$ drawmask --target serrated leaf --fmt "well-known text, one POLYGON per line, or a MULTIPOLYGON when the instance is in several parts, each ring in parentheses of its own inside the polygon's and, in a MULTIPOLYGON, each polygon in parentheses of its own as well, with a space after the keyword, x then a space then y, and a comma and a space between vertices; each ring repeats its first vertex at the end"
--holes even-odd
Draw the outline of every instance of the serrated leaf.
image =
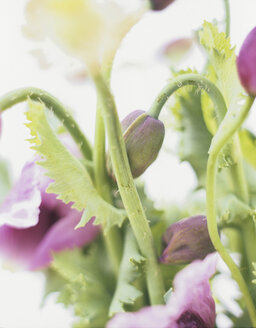
POLYGON ((58 301, 62 303, 67 307, 73 306, 75 313, 75 315, 81 318, 81 321, 76 324, 76 326, 96 328, 100 327, 104 327, 108 319, 108 310, 111 299, 111 293, 108 289, 108 274, 102 269, 101 264, 102 261, 99 261, 99 248, 94 247, 89 254, 83 254, 81 250, 76 249, 76 250, 59 253, 54 255, 54 259, 52 267, 60 275, 67 280, 67 283, 61 291, 58 301))
POLYGON ((200 38, 200 42, 207 52, 209 56, 210 63, 215 71, 210 73, 209 79, 215 75, 214 81, 221 91, 224 97, 227 107, 234 103, 239 96, 239 94, 243 92, 238 76, 236 66, 236 60, 235 47, 231 47, 230 38, 227 38, 225 32, 219 32, 217 27, 210 23, 205 21, 203 25, 203 29, 199 33, 200 38))
POLYGON ((248 205, 239 199, 234 195, 230 194, 229 194, 219 199, 218 200, 218 208, 220 220, 222 224, 244 224, 243 221, 249 219, 253 219, 256 217, 256 213, 254 209, 253 209, 248 205))
POLYGON ((124 251, 119 273, 117 285, 114 296, 112 300, 111 305, 109 311, 109 317, 119 312, 125 312, 125 305, 133 305, 138 298, 142 296, 142 292, 137 289, 132 283, 138 278, 140 274, 139 270, 145 261, 144 257, 139 254, 138 247, 134 236, 132 230, 128 227, 126 231, 125 243, 124 247, 124 251))
POLYGON ((36 149, 37 153, 45 160, 38 163, 47 170, 45 174, 55 181, 49 185, 47 192, 57 194, 59 199, 66 203, 73 202, 72 207, 80 211, 86 208, 82 223, 80 226, 84 226, 88 222, 92 216, 96 217, 94 224, 101 224, 106 231, 114 225, 121 226, 125 218, 125 212, 117 209, 106 202, 102 199, 93 185, 91 178, 83 164, 67 150, 63 144, 59 140, 49 125, 45 112, 45 106, 41 103, 29 101, 29 109, 26 115, 29 122, 27 125, 30 130, 32 138, 29 140, 32 145, 31 149, 36 149))
POLYGON ((176 105, 170 107, 171 110, 178 123, 179 127, 179 156, 182 161, 187 161, 190 163, 196 174, 200 185, 205 185, 205 180, 206 168, 208 157, 208 149, 209 149, 212 137, 205 124, 202 110, 201 97, 201 91, 194 87, 188 86, 183 88, 176 95, 176 105))
MULTIPOLYGON (((217 27, 208 22, 204 22, 203 29, 199 32, 200 38, 200 42, 206 50, 208 54, 211 70, 208 77, 216 84, 221 91, 225 100, 228 110, 228 111, 220 126, 220 127, 213 140, 214 143, 224 131, 227 131, 238 112, 244 101, 243 90, 238 77, 236 65, 236 59, 235 48, 231 46, 229 37, 228 39, 224 32, 220 33, 217 27)), ((220 157, 224 159, 220 163, 220 168, 233 165, 236 161, 233 155, 230 151, 232 147, 225 147, 220 157)))

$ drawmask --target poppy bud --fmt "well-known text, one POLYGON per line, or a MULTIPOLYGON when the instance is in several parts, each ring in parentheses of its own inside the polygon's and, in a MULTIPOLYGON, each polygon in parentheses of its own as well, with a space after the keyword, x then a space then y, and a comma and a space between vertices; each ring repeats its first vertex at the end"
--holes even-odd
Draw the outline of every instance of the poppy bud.
POLYGON ((254 28, 248 35, 244 41, 237 59, 237 67, 239 76, 241 83, 245 89, 248 93, 249 94, 253 96, 256 96, 256 27, 254 27, 254 28))
POLYGON ((162 10, 164 9, 173 2, 175 1, 173 0, 150 0, 152 10, 162 10))
POLYGON ((210 253, 215 251, 214 247, 210 239, 207 227, 207 221, 206 217, 202 215, 198 215, 184 219, 174 223, 168 228, 163 237, 163 240, 166 247, 160 259, 161 262, 167 264, 178 264, 187 263, 197 259, 204 259, 206 255, 210 253))
POLYGON ((141 175, 155 160, 158 154, 163 142, 165 132, 164 125, 161 121, 150 116, 144 111, 140 110, 136 110, 131 113, 127 116, 124 119, 121 123, 123 131, 123 135, 125 143, 130 166, 133 177, 135 178, 141 175))

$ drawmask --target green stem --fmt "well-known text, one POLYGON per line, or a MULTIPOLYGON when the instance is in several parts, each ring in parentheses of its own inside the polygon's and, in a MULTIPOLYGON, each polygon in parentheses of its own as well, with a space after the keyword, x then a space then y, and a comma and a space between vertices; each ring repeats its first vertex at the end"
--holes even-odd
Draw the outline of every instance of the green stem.
POLYGON ((48 109, 53 111, 53 112, 66 128, 77 144, 83 155, 87 160, 92 160, 92 148, 89 141, 86 138, 80 129, 78 125, 69 112, 67 112, 65 108, 61 102, 53 96, 47 92, 37 88, 29 87, 27 88, 17 89, 6 94, 0 98, 0 111, 3 111, 9 108, 18 103, 26 101, 30 98, 30 99, 44 103, 48 109))
POLYGON ((203 90, 207 92, 213 102, 217 117, 218 122, 220 123, 224 117, 226 112, 226 105, 223 97, 221 93, 217 87, 210 80, 199 74, 184 74, 172 79, 170 83, 164 88, 161 91, 149 110, 148 114, 155 118, 158 118, 161 111, 165 103, 172 94, 180 88, 189 85, 196 86, 199 90, 203 90))
POLYGON ((230 9, 229 0, 224 0, 225 12, 225 21, 226 29, 225 27, 226 36, 229 37, 230 33, 230 9))
POLYGON ((103 111, 102 112, 107 132, 109 142, 110 152, 113 167, 122 200, 125 208, 138 244, 142 254, 146 259, 146 278, 151 304, 163 304, 164 286, 159 266, 158 266, 152 233, 145 215, 144 210, 134 183, 130 169, 124 141, 123 139, 122 132, 114 100, 108 86, 100 74, 93 77, 101 102, 103 111))
POLYGON ((221 242, 218 231, 216 219, 216 186, 217 164, 218 156, 221 150, 232 136, 233 136, 240 127, 247 115, 251 107, 253 102, 253 98, 248 97, 246 102, 244 106, 237 114, 229 128, 225 130, 225 132, 215 140, 213 140, 212 145, 210 149, 207 167, 207 186, 206 190, 207 200, 207 220, 210 237, 215 248, 219 253, 222 258, 229 268, 231 272, 233 277, 238 284, 240 289, 243 294, 244 298, 253 326, 256 326, 256 311, 250 294, 248 290, 247 286, 241 273, 239 269, 236 265, 233 260, 224 247, 221 242))
POLYGON ((243 163, 243 159, 241 149, 239 138, 237 134, 236 134, 233 139, 232 155, 235 159, 235 164, 230 167, 231 173, 233 177, 233 181, 235 185, 234 190, 235 194, 243 201, 248 204, 249 202, 249 198, 248 187, 244 171, 243 163))
MULTIPOLYGON (((94 169, 95 183, 97 189, 102 198, 106 201, 111 204, 112 203, 111 190, 106 170, 105 160, 106 162, 105 145, 105 131, 104 122, 101 113, 101 107, 98 103, 97 107, 96 120, 95 138, 95 142, 93 152, 94 169)), ((116 277, 118 276, 119 268, 120 263, 122 255, 122 243, 121 236, 119 231, 116 227, 112 227, 104 236, 106 246, 108 255, 115 273, 116 277)))

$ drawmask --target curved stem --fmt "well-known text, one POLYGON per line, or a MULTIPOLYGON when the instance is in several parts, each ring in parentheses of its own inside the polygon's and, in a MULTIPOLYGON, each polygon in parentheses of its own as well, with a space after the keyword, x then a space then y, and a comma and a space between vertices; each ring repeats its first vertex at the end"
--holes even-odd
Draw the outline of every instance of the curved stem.
POLYGON ((0 98, 0 112, 5 110, 9 108, 18 103, 26 101, 29 98, 36 101, 43 102, 50 111, 51 109, 58 119, 59 119, 69 132, 81 151, 84 157, 88 160, 92 160, 92 148, 89 141, 86 138, 80 129, 78 125, 69 112, 67 112, 63 104, 57 99, 53 96, 47 92, 37 88, 29 87, 27 88, 17 89, 6 94, 0 98))
POLYGON ((165 103, 172 94, 176 91, 182 87, 189 85, 196 86, 199 90, 203 90, 208 93, 210 97, 213 102, 217 117, 218 122, 220 123, 224 117, 226 112, 226 105, 223 97, 221 93, 217 87, 210 80, 199 74, 184 74, 172 79, 170 83, 164 88, 161 91, 149 110, 148 114, 157 119, 165 103))
POLYGON ((226 36, 229 37, 230 33, 230 9, 229 0, 224 0, 225 12, 225 23, 226 27, 225 28, 226 36))
POLYGON ((133 180, 133 178, 131 173, 121 128, 113 97, 106 83, 101 75, 97 75, 93 77, 101 102, 103 111, 102 112, 107 132, 112 163, 115 175, 123 203, 125 208, 141 252, 146 259, 146 266, 145 270, 147 283, 151 304, 163 304, 164 286, 159 266, 157 261, 153 238, 146 216, 133 180))
POLYGON ((228 253, 222 243, 219 236, 218 231, 216 219, 216 185, 217 163, 218 156, 221 150, 225 145, 228 141, 235 133, 240 127, 247 115, 250 109, 253 102, 253 98, 249 97, 241 110, 237 114, 229 128, 224 131, 217 139, 215 143, 214 141, 210 149, 208 162, 207 167, 207 186, 206 190, 207 204, 207 221, 209 233, 210 237, 215 248, 219 253, 222 258, 229 268, 231 272, 233 277, 238 284, 240 289, 243 294, 244 298, 252 323, 256 328, 256 310, 246 284, 240 271, 229 254, 228 253))

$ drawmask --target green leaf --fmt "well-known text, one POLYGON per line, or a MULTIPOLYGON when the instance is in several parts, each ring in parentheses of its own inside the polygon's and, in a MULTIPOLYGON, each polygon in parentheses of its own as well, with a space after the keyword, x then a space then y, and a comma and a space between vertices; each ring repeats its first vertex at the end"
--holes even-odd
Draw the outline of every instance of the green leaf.
POLYGON ((8 167, 8 163, 4 159, 0 158, 0 203, 3 201, 9 190, 11 186, 11 184, 8 167))
POLYGON ((179 156, 182 161, 188 161, 191 165, 197 176, 199 185, 205 185, 205 178, 208 155, 208 151, 212 137, 206 126, 203 115, 201 100, 201 91, 196 89, 197 88, 189 86, 182 88, 182 92, 179 92, 176 96, 177 101, 174 107, 170 107, 179 126, 179 156))
POLYGON ((224 224, 244 224, 243 221, 249 219, 254 219, 256 218, 256 214, 255 210, 250 207, 250 206, 243 202, 234 195, 230 194, 229 194, 219 199, 218 200, 218 210, 220 218, 220 221, 224 224))
POLYGON ((27 119, 30 121, 27 125, 30 130, 32 138, 29 140, 32 145, 31 149, 36 149, 37 153, 45 160, 38 163, 46 169, 46 175, 55 181, 49 185, 47 192, 57 194, 57 198, 62 200, 66 203, 73 202, 72 207, 80 211, 86 208, 79 226, 83 226, 89 221, 92 216, 96 216, 94 224, 102 224, 105 230, 109 229, 114 225, 121 226, 125 218, 125 213, 113 207, 102 199, 94 187, 91 179, 83 164, 67 150, 63 144, 59 140, 49 125, 45 112, 45 106, 41 103, 29 101, 29 109, 27 113, 27 119))
MULTIPOLYGON (((199 32, 200 38, 200 42, 208 54, 209 60, 209 77, 218 87, 221 91, 225 100, 228 110, 228 112, 222 122, 219 129, 213 140, 214 143, 221 135, 222 131, 226 131, 230 126, 230 124, 239 110, 239 107, 242 106, 244 99, 243 92, 244 92, 239 80, 237 72, 235 48, 231 47, 230 40, 224 32, 220 33, 217 27, 208 22, 204 22, 203 29, 199 32)), ((220 155, 219 168, 227 167, 235 164, 236 160, 231 151, 232 147, 230 143, 224 149, 220 155)))
POLYGON ((203 25, 203 29, 199 33, 200 38, 200 42, 207 52, 209 57, 210 62, 212 71, 209 77, 213 79, 213 82, 215 82, 221 91, 224 97, 227 107, 228 107, 235 103, 239 96, 243 91, 242 87, 239 80, 236 67, 236 59, 235 48, 231 46, 230 42, 230 38, 227 38, 224 32, 219 32, 217 27, 210 23, 205 21, 203 25))
POLYGON ((255 168, 256 168, 256 137, 253 133, 245 129, 239 132, 239 134, 240 142, 243 155, 247 162, 255 168))
POLYGON ((67 280, 67 283, 62 290, 59 297, 59 302, 63 303, 66 307, 74 307, 75 315, 81 318, 81 321, 76 324, 76 326, 93 328, 104 327, 108 319, 108 311, 111 299, 111 291, 109 289, 109 281, 114 278, 109 276, 108 272, 100 266, 103 262, 99 253, 102 250, 94 246, 89 254, 84 255, 80 249, 55 254, 52 268, 58 272, 63 278, 67 280))
POLYGON ((112 300, 111 305, 109 311, 109 315, 111 316, 119 312, 125 312, 125 305, 133 305, 137 299, 143 295, 133 284, 140 275, 141 274, 140 270, 145 261, 144 257, 140 255, 136 241, 132 231, 130 228, 127 228, 126 233, 124 249, 123 257, 121 262, 117 285, 114 296, 112 300))

